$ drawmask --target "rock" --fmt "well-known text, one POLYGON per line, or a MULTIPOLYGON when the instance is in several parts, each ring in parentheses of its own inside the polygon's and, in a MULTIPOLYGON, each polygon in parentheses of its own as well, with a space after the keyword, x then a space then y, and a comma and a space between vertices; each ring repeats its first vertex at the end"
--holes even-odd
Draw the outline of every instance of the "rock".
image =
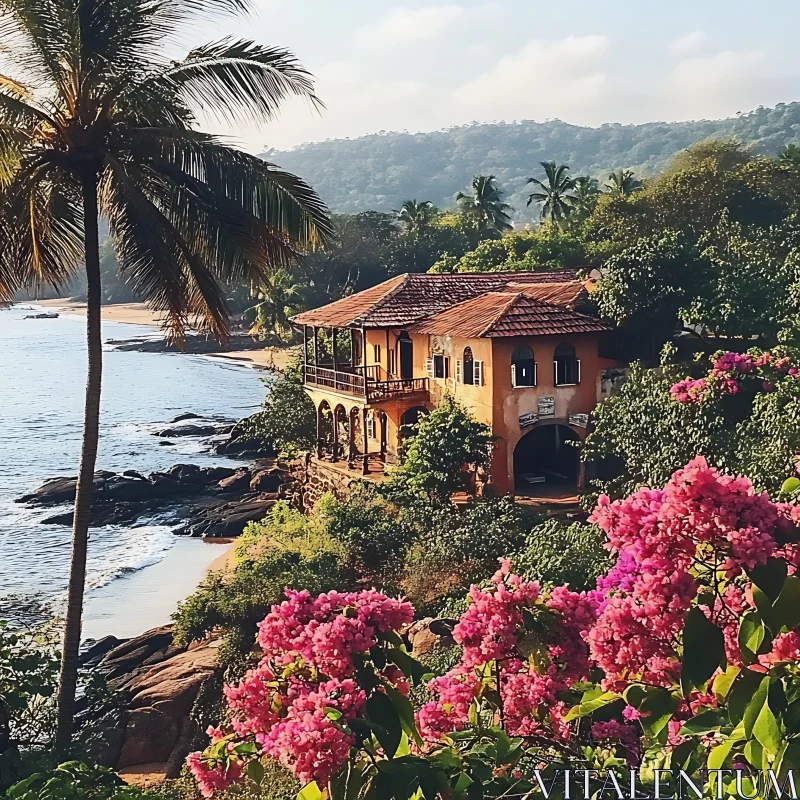
POLYGON ((193 413, 189 412, 189 413, 180 414, 171 420, 170 424, 174 424, 185 421, 191 419, 201 419, 200 415, 193 413))
POLYGON ((256 472, 253 476, 250 482, 250 489, 255 492, 276 492, 284 481, 286 477, 286 473, 275 467, 273 468, 256 472))
POLYGON ((249 522, 259 522, 266 517, 278 498, 277 493, 269 496, 259 495, 252 497, 248 497, 236 502, 227 503, 200 510, 190 519, 186 526, 176 533, 195 537, 216 538, 232 538, 240 535, 249 522))
POLYGON ((249 488, 251 479, 250 472, 246 469, 242 469, 237 471, 233 474, 219 481, 218 485, 223 492, 234 492, 245 491, 249 488))
POLYGON ((206 642, 191 650, 184 651, 151 667, 138 670, 124 688, 129 712, 121 754, 117 766, 121 769, 149 762, 166 762, 178 741, 181 730, 202 685, 221 671, 216 660, 216 642, 206 642))
POLYGON ((113 635, 110 635, 95 641, 90 640, 86 644, 85 648, 81 653, 79 659, 81 666, 91 665, 106 655, 109 651, 120 646, 123 642, 113 635))
POLYGON ((206 425, 188 424, 164 429, 155 433, 156 436, 169 438, 186 437, 197 437, 214 435, 217 431, 217 426, 213 425, 206 425))
POLYGON ((160 441, 158 444, 161 446, 175 446, 175 443, 170 441, 160 441))
POLYGON ((140 665, 148 658, 158 651, 165 651, 173 642, 172 626, 168 625, 151 630, 140 636, 129 640, 109 651, 96 668, 109 680, 125 675, 140 665))
POLYGON ((23 319, 54 319, 59 318, 59 314, 56 312, 45 312, 41 313, 29 315, 24 316, 23 319))
POLYGON ((423 660, 437 651, 451 646, 455 643, 451 636, 452 628, 436 624, 444 621, 428 617, 412 624, 406 632, 411 645, 413 655, 416 660, 423 660))

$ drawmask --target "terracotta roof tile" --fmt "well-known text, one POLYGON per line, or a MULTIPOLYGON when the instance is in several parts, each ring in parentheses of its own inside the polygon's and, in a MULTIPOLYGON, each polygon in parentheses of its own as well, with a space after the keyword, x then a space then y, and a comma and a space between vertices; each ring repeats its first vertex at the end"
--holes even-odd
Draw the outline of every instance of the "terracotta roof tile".
POLYGON ((420 334, 447 335, 468 338, 495 338, 513 336, 558 335, 607 331, 608 327, 595 318, 575 312, 568 308, 545 302, 521 292, 490 292, 454 306, 414 326, 413 331, 420 334))
POLYGON ((490 292, 503 291, 510 282, 516 285, 574 283, 576 274, 575 269, 550 272, 512 272, 433 274, 428 273, 399 275, 376 286, 312 311, 301 313, 292 319, 297 324, 340 327, 362 325, 367 328, 402 328, 445 310, 454 305, 490 292))
POLYGON ((510 291, 519 292, 536 299, 559 306, 564 306, 576 311, 586 307, 589 297, 589 293, 580 281, 571 281, 562 283, 528 284, 509 282, 505 288, 510 291))

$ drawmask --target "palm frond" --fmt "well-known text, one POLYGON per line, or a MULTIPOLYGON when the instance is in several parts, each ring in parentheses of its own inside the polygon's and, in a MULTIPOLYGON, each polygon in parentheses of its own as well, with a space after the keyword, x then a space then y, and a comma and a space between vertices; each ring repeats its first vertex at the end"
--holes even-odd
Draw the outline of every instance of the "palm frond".
POLYGON ((179 94, 188 102, 221 119, 238 122, 243 115, 255 120, 274 119, 282 102, 292 95, 306 98, 316 107, 321 108, 322 104, 316 96, 311 76, 292 53, 280 47, 266 47, 247 40, 224 39, 195 49, 183 60, 144 80, 144 89, 152 85, 163 86, 179 94))

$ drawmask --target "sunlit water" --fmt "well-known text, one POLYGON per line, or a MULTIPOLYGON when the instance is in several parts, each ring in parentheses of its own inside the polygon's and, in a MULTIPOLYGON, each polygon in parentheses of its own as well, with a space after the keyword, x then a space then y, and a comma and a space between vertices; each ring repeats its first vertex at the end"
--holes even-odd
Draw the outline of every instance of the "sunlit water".
MULTIPOLYGON (((47 320, 23 319, 31 310, 29 305, 0 310, 0 611, 13 595, 22 607, 28 599, 58 610, 64 596, 68 572, 71 532, 68 527, 37 524, 42 518, 53 515, 58 509, 30 509, 13 502, 14 498, 40 485, 47 477, 76 474, 81 435, 86 362, 83 317, 67 316, 47 320)), ((266 391, 257 370, 204 357, 175 354, 118 352, 106 345, 104 355, 103 392, 98 469, 151 471, 168 469, 174 463, 229 464, 227 459, 200 452, 201 444, 195 439, 174 439, 175 446, 162 446, 152 433, 181 413, 192 412, 209 417, 238 418, 254 411, 266 391)), ((111 526, 92 530, 87 575, 87 602, 101 590, 104 603, 111 582, 159 563, 176 544, 176 538, 168 528, 156 526, 129 527, 111 526)), ((103 341, 151 335, 150 327, 108 322, 103 324, 103 341)))

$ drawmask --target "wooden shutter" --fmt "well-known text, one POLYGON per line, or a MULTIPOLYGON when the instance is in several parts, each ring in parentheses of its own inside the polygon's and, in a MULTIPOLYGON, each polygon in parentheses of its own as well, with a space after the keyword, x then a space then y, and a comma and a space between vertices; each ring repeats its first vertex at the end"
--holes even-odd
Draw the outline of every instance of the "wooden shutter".
POLYGON ((537 386, 538 384, 538 362, 534 362, 533 371, 533 386, 537 386))
POLYGON ((577 367, 576 384, 580 384, 581 380, 581 363, 580 358, 576 360, 577 367))
POLYGON ((426 371, 427 377, 432 379, 434 376, 434 359, 431 357, 426 360, 426 371))
POLYGON ((554 368, 554 385, 557 386, 559 385, 558 360, 554 360, 553 362, 554 368))
POLYGON ((450 358, 446 356, 443 359, 443 376, 446 381, 450 376, 450 358))
POLYGON ((455 383, 463 383, 463 364, 462 360, 456 360, 456 364, 455 383))
POLYGON ((473 384, 478 386, 483 385, 483 361, 479 360, 475 360, 473 363, 473 384))
POLYGON ((368 437, 372 439, 376 439, 376 422, 374 414, 370 412, 367 423, 367 427, 368 437))
POLYGON ((511 380, 512 388, 516 388, 517 384, 516 364, 512 363, 511 366, 511 380))

